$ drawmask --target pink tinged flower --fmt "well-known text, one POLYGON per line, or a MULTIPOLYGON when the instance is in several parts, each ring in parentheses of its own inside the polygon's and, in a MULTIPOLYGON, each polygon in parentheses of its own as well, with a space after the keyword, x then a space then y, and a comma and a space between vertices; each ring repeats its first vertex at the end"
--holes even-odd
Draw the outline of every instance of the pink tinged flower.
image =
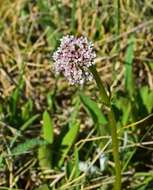
POLYGON ((82 84, 88 81, 92 80, 92 75, 89 71, 88 68, 93 65, 94 65, 94 60, 96 56, 95 52, 93 49, 93 44, 86 39, 88 38, 81 36, 83 37, 78 37, 78 38, 71 35, 68 35, 63 37, 60 41, 61 41, 60 45, 57 50, 53 55, 53 60, 55 61, 54 66, 55 71, 57 74, 62 73, 68 80, 71 84, 82 84))

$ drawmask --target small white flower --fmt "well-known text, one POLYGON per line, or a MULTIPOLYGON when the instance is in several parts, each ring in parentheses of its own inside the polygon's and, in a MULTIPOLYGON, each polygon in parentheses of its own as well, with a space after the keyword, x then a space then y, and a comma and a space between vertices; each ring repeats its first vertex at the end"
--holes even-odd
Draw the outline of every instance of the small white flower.
POLYGON ((94 65, 94 60, 96 56, 96 54, 94 50, 93 49, 93 44, 90 42, 88 42, 87 38, 82 36, 83 37, 78 37, 78 38, 71 35, 67 35, 60 39, 61 43, 59 47, 55 53, 54 51, 53 58, 54 62, 55 60, 54 67, 55 71, 57 74, 62 73, 68 80, 71 84, 82 84, 88 81, 92 80, 92 74, 87 70, 90 66, 94 65))

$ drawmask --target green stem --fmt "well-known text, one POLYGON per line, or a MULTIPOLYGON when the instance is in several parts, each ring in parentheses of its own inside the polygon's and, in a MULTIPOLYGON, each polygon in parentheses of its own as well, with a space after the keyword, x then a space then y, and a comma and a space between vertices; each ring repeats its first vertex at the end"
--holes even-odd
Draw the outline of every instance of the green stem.
POLYGON ((114 190, 120 190, 121 188, 121 166, 119 152, 119 145, 117 135, 116 121, 115 118, 114 113, 111 108, 109 112, 108 111, 108 116, 109 122, 111 129, 111 134, 112 142, 113 150, 113 154, 115 165, 115 167, 116 177, 114 190))
POLYGON ((71 30, 72 34, 75 34, 76 29, 75 26, 76 22, 75 24, 75 19, 76 5, 77 1, 76 0, 72 0, 72 4, 71 17, 71 30))
POLYGON ((110 106, 110 100, 106 92, 102 82, 96 69, 95 66, 91 66, 90 68, 90 72, 91 71, 93 75, 97 85, 99 89, 100 95, 102 99, 102 101, 105 105, 110 106))
MULTIPOLYGON (((120 24, 121 20, 120 9, 120 0, 116 0, 114 1, 115 5, 114 8, 115 6, 115 18, 114 16, 115 20, 115 31, 116 37, 119 37, 120 33, 120 24)), ((117 40, 117 52, 119 52, 120 46, 120 40, 117 40)))
POLYGON ((117 135, 116 121, 115 117, 111 104, 110 99, 107 94, 104 87, 102 82, 96 69, 95 66, 91 66, 93 67, 90 67, 90 71, 91 71, 93 75, 99 89, 100 94, 102 101, 108 108, 108 117, 109 123, 111 130, 112 145, 114 161, 115 163, 115 171, 116 175, 114 187, 114 190, 120 190, 121 188, 121 166, 119 152, 119 145, 117 135))

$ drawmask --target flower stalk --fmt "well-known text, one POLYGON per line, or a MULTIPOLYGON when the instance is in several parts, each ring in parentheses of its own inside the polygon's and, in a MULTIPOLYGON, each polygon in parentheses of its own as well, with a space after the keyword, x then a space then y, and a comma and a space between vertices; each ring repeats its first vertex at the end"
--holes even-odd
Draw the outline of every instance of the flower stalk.
POLYGON ((108 115, 109 125, 111 129, 111 133, 112 143, 113 154, 115 165, 115 171, 116 175, 115 179, 114 190, 120 190, 121 188, 121 166, 119 152, 119 145, 117 135, 116 121, 115 117, 111 104, 109 96, 108 96, 101 80, 95 66, 91 66, 90 69, 90 70, 92 73, 97 85, 99 89, 100 94, 103 105, 104 103, 108 108, 108 115))

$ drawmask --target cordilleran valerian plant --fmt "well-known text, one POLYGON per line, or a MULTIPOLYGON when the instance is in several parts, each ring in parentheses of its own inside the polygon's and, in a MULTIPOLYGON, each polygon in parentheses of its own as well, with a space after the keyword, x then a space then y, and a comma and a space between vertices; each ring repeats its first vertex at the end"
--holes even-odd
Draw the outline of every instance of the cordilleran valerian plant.
POLYGON ((71 84, 79 84, 81 85, 88 81, 92 80, 93 76, 99 89, 99 92, 101 97, 102 103, 106 105, 108 109, 107 113, 109 122, 109 125, 111 129, 111 133, 113 150, 113 155, 115 163, 116 178, 115 180, 114 189, 116 190, 120 190, 121 188, 121 166, 119 156, 119 148, 117 135, 116 122, 113 110, 111 105, 110 98, 107 94, 104 87, 102 82, 99 76, 95 66, 94 61, 96 54, 93 47, 93 44, 86 39, 88 38, 81 36, 82 37, 77 37, 70 35, 69 35, 62 37, 60 45, 56 52, 53 54, 54 64, 54 68, 56 73, 62 73, 69 82, 71 84))

